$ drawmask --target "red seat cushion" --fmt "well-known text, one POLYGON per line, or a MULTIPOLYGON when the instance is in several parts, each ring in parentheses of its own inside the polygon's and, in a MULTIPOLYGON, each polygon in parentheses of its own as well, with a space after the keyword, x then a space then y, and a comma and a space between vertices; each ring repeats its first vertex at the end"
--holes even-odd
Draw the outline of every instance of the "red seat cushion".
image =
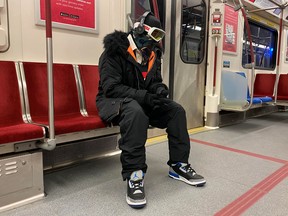
MULTIPOLYGON (((80 131, 91 130, 105 127, 105 125, 102 121, 99 116, 84 117, 80 114, 68 114, 64 116, 57 116, 55 119, 55 134, 62 134, 76 132, 80 131)), ((37 116, 33 118, 35 122, 48 125, 48 118, 46 117, 37 117, 37 116)))
POLYGON ((44 129, 41 127, 36 125, 23 123, 22 124, 18 124, 3 126, 3 124, 0 128, 0 144, 13 142, 17 142, 30 140, 41 139, 44 137, 44 129))

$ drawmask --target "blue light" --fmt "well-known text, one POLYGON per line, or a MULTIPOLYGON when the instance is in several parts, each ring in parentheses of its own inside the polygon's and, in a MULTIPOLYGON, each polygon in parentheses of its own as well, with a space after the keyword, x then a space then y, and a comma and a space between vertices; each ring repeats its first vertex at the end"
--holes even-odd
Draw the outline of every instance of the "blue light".
POLYGON ((273 52, 274 50, 274 48, 270 48, 270 52, 273 52))

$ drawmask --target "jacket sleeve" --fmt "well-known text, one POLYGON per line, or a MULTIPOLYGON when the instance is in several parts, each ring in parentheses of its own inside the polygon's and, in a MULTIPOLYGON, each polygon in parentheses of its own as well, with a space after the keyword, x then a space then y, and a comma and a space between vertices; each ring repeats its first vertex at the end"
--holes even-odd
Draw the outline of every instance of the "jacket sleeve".
POLYGON ((122 79, 122 71, 123 73, 119 60, 117 61, 117 57, 114 58, 105 56, 107 57, 103 58, 100 57, 99 63, 100 75, 100 80, 102 87, 104 91, 105 97, 110 98, 132 98, 138 101, 139 104, 144 104, 144 99, 147 92, 147 90, 138 90, 136 89, 123 84, 122 79))

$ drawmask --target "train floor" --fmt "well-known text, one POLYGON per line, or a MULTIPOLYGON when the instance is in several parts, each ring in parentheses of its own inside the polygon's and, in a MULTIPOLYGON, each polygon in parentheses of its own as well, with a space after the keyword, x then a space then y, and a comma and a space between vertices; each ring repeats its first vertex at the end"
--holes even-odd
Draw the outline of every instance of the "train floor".
POLYGON ((126 203, 125 197, 126 191, 126 183, 122 181, 120 173, 121 167, 118 155, 103 158, 91 161, 72 167, 44 175, 46 197, 40 201, 2 213, 2 216, 14 215, 19 216, 79 216, 83 215, 108 216, 124 216, 137 215, 168 216, 172 215, 193 216, 228 215, 263 216, 288 216, 288 112, 279 112, 268 115, 249 119, 241 123, 213 130, 205 130, 190 135, 191 147, 190 162, 195 170, 206 178, 207 184, 203 187, 194 187, 168 177, 168 168, 166 164, 168 157, 167 139, 147 146, 147 157, 148 171, 145 177, 145 188, 147 200, 147 206, 139 210, 132 209, 126 203))

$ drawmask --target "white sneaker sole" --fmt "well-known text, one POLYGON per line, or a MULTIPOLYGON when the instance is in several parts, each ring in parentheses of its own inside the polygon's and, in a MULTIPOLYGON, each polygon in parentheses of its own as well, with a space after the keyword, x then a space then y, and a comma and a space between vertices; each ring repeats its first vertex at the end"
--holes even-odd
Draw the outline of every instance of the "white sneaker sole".
POLYGON ((129 197, 128 196, 126 193, 126 201, 130 207, 135 208, 143 208, 146 204, 146 199, 140 200, 134 200, 129 197))
POLYGON ((206 184, 206 180, 204 179, 202 179, 190 181, 177 174, 173 174, 175 173, 171 174, 169 171, 169 177, 170 177, 176 180, 182 181, 190 185, 195 186, 202 186, 206 184))

